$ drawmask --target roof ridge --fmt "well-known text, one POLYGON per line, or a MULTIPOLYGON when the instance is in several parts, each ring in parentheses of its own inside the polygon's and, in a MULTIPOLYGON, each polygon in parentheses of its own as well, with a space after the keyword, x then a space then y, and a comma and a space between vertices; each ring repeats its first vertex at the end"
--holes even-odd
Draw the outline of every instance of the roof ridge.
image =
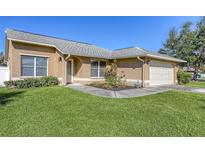
POLYGON ((116 49, 113 51, 117 51, 120 50, 133 48, 141 50, 148 53, 148 50, 145 49, 137 46, 130 46, 132 47, 128 47, 116 49))
POLYGON ((113 51, 121 50, 124 49, 135 48, 135 46, 132 46, 123 48, 114 49, 113 51))
POLYGON ((133 47, 128 47, 115 50, 113 51, 117 51, 115 52, 122 50, 123 50, 126 49, 124 50, 129 49, 136 49, 141 51, 144 52, 145 55, 149 54, 150 52, 147 50, 146 49, 135 46, 131 46, 133 47))
POLYGON ((135 48, 143 51, 143 53, 144 51, 146 55, 150 53, 152 53, 146 49, 139 47, 136 46, 135 48))
POLYGON ((7 30, 15 31, 19 32, 26 33, 30 34, 35 35, 46 37, 57 39, 61 40, 70 41, 75 43, 79 43, 89 45, 91 45, 96 46, 93 44, 84 42, 72 40, 70 39, 62 38, 53 36, 47 35, 36 33, 24 31, 15 29, 7 28, 6 31, 7 33, 7 30))

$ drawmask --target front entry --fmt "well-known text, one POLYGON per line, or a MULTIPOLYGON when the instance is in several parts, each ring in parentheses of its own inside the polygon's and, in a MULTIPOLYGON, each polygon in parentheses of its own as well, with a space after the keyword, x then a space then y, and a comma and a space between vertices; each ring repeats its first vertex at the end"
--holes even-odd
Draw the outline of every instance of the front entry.
POLYGON ((67 63, 67 83, 72 83, 73 81, 73 61, 71 60, 70 59, 67 63))

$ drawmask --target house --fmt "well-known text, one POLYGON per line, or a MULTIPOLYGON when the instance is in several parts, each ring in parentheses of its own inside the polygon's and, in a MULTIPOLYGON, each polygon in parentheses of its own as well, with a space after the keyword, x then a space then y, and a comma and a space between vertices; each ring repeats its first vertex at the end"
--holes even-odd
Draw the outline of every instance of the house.
POLYGON ((112 63, 112 62, 117 64, 119 73, 123 72, 126 80, 129 84, 141 84, 144 86, 149 86, 167 84, 175 84, 177 81, 177 64, 178 64, 186 61, 179 59, 157 53, 153 53, 141 48, 135 47, 124 48, 113 51, 96 46, 91 44, 53 37, 15 30, 7 29, 6 32, 6 53, 5 57, 8 62, 10 73, 10 80, 22 79, 26 77, 54 76, 58 77, 59 81, 64 85, 68 83, 88 83, 94 81, 100 81, 104 80, 104 69, 106 65, 112 63))

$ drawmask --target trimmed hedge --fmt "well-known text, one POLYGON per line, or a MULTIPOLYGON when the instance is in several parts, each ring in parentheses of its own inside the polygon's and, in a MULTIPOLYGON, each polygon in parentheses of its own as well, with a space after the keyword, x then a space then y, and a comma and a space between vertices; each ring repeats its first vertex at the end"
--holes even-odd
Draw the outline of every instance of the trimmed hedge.
POLYGON ((192 74, 182 71, 179 71, 177 75, 178 83, 181 84, 186 84, 190 82, 192 78, 192 74))
POLYGON ((26 78, 22 80, 13 80, 4 82, 4 83, 6 87, 15 88, 26 88, 41 87, 45 87, 52 86, 60 84, 59 83, 58 79, 56 77, 48 76, 48 77, 32 78, 26 78))

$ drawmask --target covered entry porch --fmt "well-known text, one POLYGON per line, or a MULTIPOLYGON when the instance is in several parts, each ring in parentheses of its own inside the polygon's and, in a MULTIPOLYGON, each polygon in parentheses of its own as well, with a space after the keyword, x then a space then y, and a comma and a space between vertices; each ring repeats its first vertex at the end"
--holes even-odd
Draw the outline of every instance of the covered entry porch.
POLYGON ((109 60, 96 58, 89 57, 73 56, 68 57, 70 58, 65 58, 66 64, 66 71, 65 75, 66 80, 66 84, 75 83, 87 84, 94 81, 103 81, 104 79, 104 70, 106 66, 109 62, 109 60))

